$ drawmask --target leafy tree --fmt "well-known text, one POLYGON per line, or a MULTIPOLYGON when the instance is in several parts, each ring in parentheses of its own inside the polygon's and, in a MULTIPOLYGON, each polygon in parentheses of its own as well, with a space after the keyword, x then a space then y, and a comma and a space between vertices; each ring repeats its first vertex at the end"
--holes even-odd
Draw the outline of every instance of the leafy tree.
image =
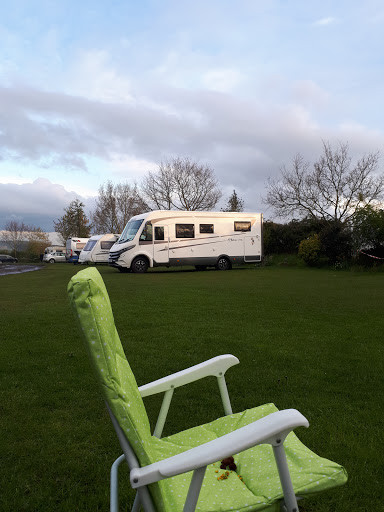
POLYGON ((220 199, 222 194, 213 170, 208 166, 199 164, 188 158, 183 158, 177 157, 166 161, 158 166, 158 170, 153 172, 148 172, 143 181, 141 189, 145 200, 157 209, 172 210, 172 209, 193 211, 200 210, 209 210, 214 209, 220 199))
POLYGON ((3 233, 3 238, 9 245, 15 257, 16 257, 18 252, 21 250, 26 238, 26 234, 30 228, 26 224, 13 220, 6 223, 5 227, 5 231, 3 233))
POLYGON ((353 220, 353 236, 356 249, 372 249, 376 252, 380 252, 384 246, 384 209, 377 208, 368 205, 362 208, 358 208, 353 220))
POLYGON ((71 201, 68 207, 64 209, 65 214, 54 223, 55 231, 60 234, 64 243, 69 237, 82 237, 86 238, 90 236, 90 228, 89 221, 84 212, 84 204, 78 199, 71 201))
POLYGON ((382 197, 384 190, 384 174, 376 175, 379 163, 379 153, 370 153, 364 156, 352 165, 348 144, 340 143, 337 148, 332 148, 329 143, 323 141, 323 153, 318 160, 311 166, 299 153, 293 160, 291 168, 282 167, 280 179, 268 181, 268 190, 265 202, 272 207, 278 216, 285 217, 296 213, 303 216, 308 216, 321 219, 345 222, 352 218, 357 208, 366 205, 373 204, 382 197))
POLYGON ((295 219, 285 224, 269 221, 265 221, 263 227, 263 232, 264 252, 266 255, 288 253, 290 254, 297 253, 299 245, 301 241, 317 231, 314 220, 309 218, 305 218, 300 220, 295 219))
MULTIPOLYGON (((313 235, 317 235, 316 242, 320 243, 318 250, 318 256, 325 262, 334 263, 338 261, 342 261, 350 257, 352 248, 352 235, 348 224, 342 223, 339 221, 328 221, 321 219, 309 218, 305 218, 301 220, 293 220, 285 224, 281 224, 268 221, 264 223, 263 237, 264 241, 264 251, 266 255, 281 253, 297 253, 301 243, 303 240, 312 239, 313 235)), ((311 240, 311 247, 315 244, 311 240)))
POLYGON ((110 180, 99 187, 99 195, 96 201, 96 207, 91 217, 92 221, 93 231, 100 233, 121 233, 129 219, 133 216, 149 210, 148 206, 140 196, 138 191, 136 185, 132 186, 126 183, 116 184, 115 186, 110 180))
POLYGON ((221 211, 226 212, 242 212, 244 209, 244 202, 237 194, 235 190, 234 189, 232 195, 228 198, 227 202, 224 208, 221 209, 221 211))
POLYGON ((349 225, 338 220, 333 221, 320 221, 318 224, 318 232, 321 245, 321 252, 328 262, 332 264, 348 260, 351 256, 352 250, 352 233, 349 227, 349 225))

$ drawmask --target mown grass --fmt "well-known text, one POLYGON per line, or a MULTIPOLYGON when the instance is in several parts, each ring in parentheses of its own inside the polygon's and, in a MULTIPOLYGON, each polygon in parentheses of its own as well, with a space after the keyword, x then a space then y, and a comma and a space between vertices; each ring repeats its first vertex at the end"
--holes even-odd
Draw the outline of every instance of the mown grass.
MULTIPOLYGON (((300 438, 315 451, 344 465, 349 473, 348 485, 303 503, 302 511, 321 512, 377 511, 382 509, 383 456, 381 448, 383 415, 383 301, 384 275, 286 267, 240 268, 230 272, 156 271, 144 275, 122 274, 103 266, 101 272, 109 292, 119 333, 139 385, 223 353, 234 353, 242 363, 228 372, 227 379, 234 412, 272 401, 280 408, 296 407, 310 420, 310 428, 297 431, 300 438)), ((98 390, 66 296, 67 281, 80 267, 62 264, 47 266, 44 270, 18 275, 0 276, 1 309, 0 394, 1 420, 0 511, 95 511, 108 510, 110 465, 121 452, 98 390)), ((222 415, 218 390, 213 378, 176 390, 164 436, 222 415)), ((159 409, 159 397, 144 401, 153 426, 159 409)), ((130 504, 134 497, 127 481, 122 487, 121 501, 130 504)), ((120 475, 127 480, 128 472, 124 467, 120 475)))

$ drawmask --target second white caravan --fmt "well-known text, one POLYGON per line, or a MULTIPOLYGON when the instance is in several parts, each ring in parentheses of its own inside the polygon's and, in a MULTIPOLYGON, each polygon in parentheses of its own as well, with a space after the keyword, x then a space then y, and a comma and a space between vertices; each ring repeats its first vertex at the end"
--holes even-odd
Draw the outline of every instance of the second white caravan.
POLYGON ((82 264, 87 264, 91 263, 98 264, 107 264, 109 257, 109 252, 111 248, 119 238, 121 236, 117 234, 104 234, 102 235, 93 235, 88 241, 85 246, 80 253, 78 262, 82 264))
POLYGON ((167 211, 159 210, 135 216, 130 219, 118 241, 111 248, 109 256, 109 264, 122 272, 144 273, 149 267, 193 265, 200 271, 208 267, 215 267, 219 270, 229 270, 233 264, 253 262, 260 262, 262 258, 262 230, 263 216, 259 213, 167 211))

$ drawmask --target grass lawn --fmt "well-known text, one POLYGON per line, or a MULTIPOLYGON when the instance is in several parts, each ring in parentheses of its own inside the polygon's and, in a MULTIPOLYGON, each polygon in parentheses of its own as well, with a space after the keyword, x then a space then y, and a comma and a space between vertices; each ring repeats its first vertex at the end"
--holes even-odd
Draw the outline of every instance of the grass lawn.
MULTIPOLYGON (((228 371, 227 380, 234 412, 272 401, 279 409, 295 407, 310 420, 310 429, 297 429, 299 438, 316 452, 345 466, 349 474, 348 485, 302 503, 300 510, 308 512, 382 511, 383 455, 382 446, 384 418, 383 407, 383 306, 384 274, 275 267, 235 269, 229 272, 155 271, 144 275, 122 274, 108 267, 99 267, 109 292, 118 330, 129 361, 140 385, 220 354, 233 353, 241 363, 228 371)), ((86 511, 109 510, 109 466, 121 452, 90 367, 66 294, 66 286, 71 276, 81 269, 77 266, 56 264, 40 271, 0 277, 1 350, 0 355, 0 420, 1 424, 0 511, 86 511)), ((216 382, 212 377, 176 391, 164 435, 211 420, 223 414, 216 382)), ((161 397, 145 399, 151 423, 155 424, 161 397)), ((121 502, 131 503, 134 495, 127 482, 122 486, 121 502)), ((128 472, 124 466, 120 475, 128 479, 128 472)))

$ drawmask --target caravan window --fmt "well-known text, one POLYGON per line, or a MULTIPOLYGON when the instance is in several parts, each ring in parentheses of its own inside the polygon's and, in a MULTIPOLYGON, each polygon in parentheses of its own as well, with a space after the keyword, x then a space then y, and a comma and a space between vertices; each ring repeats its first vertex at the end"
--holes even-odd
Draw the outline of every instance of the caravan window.
POLYGON ((76 250, 80 250, 84 249, 85 245, 87 244, 82 242, 77 242, 76 245, 76 250))
POLYGON ((200 224, 200 233, 214 233, 214 225, 212 224, 200 224))
POLYGON ((157 226, 159 227, 155 227, 155 240, 164 240, 164 227, 162 226, 157 226))
POLYGON ((89 250, 90 252, 95 245, 97 241, 95 240, 89 240, 86 244, 83 250, 88 252, 89 250))
POLYGON ((251 231, 251 222, 245 221, 235 221, 234 224, 234 230, 236 231, 240 231, 244 232, 247 231, 251 231))
POLYGON ((152 241, 152 226, 151 222, 147 222, 144 227, 142 232, 140 236, 140 241, 152 241))
POLYGON ((175 225, 176 231, 176 238, 194 238, 194 224, 177 224, 175 225))
POLYGON ((115 242, 113 241, 103 241, 100 243, 101 249, 108 249, 108 250, 113 246, 115 242))

